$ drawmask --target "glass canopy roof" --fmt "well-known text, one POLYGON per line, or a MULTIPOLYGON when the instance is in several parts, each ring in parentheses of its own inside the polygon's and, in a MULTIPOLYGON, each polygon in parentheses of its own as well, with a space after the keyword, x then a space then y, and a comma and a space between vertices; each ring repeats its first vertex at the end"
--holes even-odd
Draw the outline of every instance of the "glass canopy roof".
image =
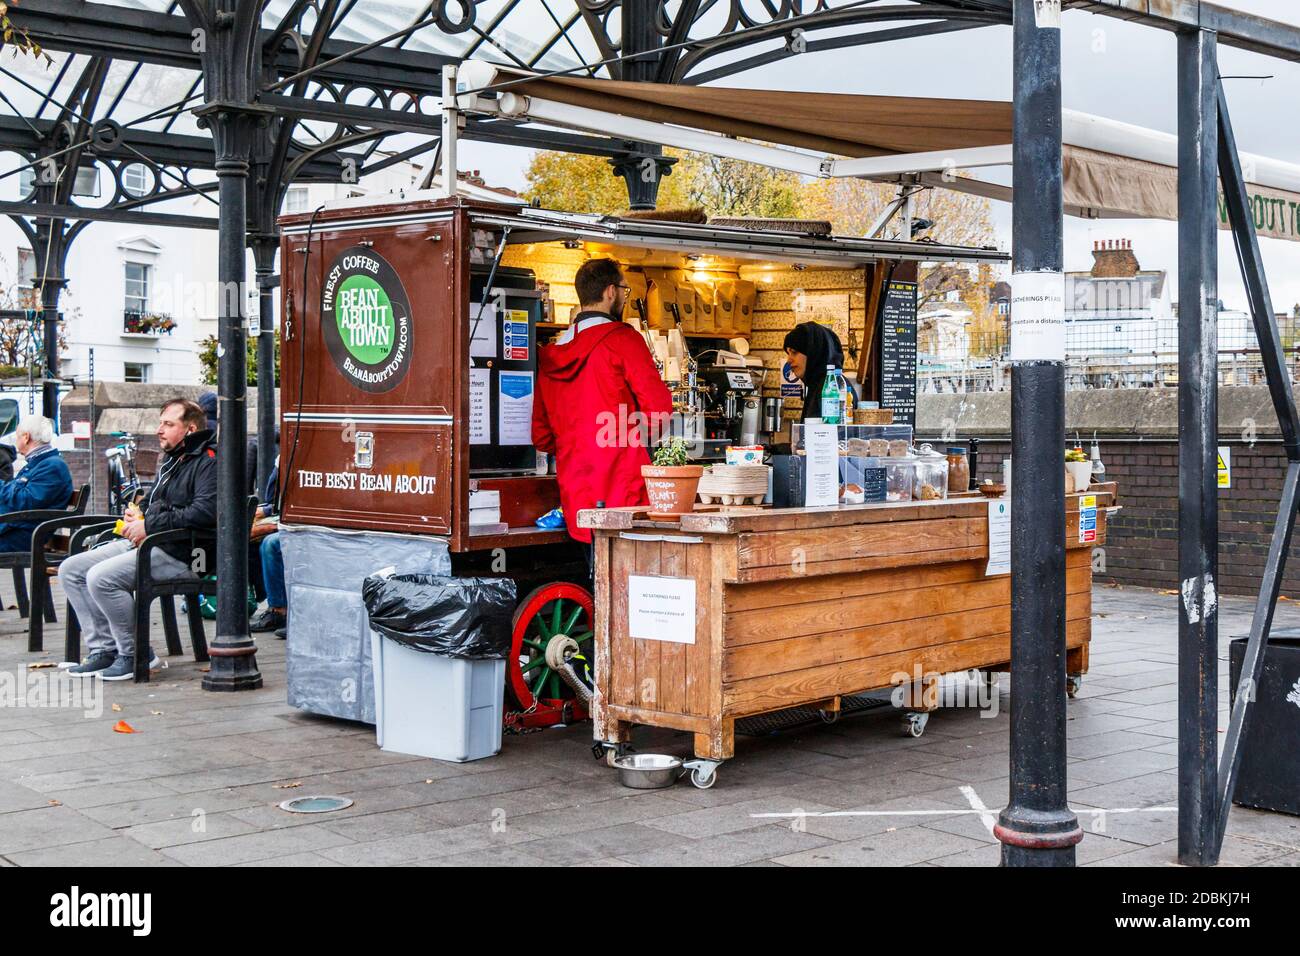
MULTIPOLYGON (((432 74, 442 60, 480 59, 532 70, 596 76, 617 76, 619 68, 608 63, 620 47, 621 0, 264 0, 260 23, 267 34, 295 32, 303 45, 321 28, 335 48, 325 47, 321 61, 339 55, 338 44, 380 43, 379 63, 386 48, 437 57, 427 71, 432 74), (318 20, 328 9, 331 23, 323 27, 318 20)), ((107 62, 98 95, 86 99, 80 88, 96 69, 96 59, 57 42, 57 27, 48 39, 48 60, 23 55, 0 58, 0 135, 0 147, 30 152, 19 144, 43 133, 69 103, 73 120, 110 120, 141 134, 207 138, 190 111, 203 101, 203 76, 198 70, 122 58, 107 62)), ((848 41, 876 28, 897 28, 900 0, 668 0, 659 10, 657 28, 664 41, 692 44, 721 41, 729 47, 708 65, 733 63, 733 71, 778 55, 789 41, 793 20, 812 27, 809 17, 819 17, 819 35, 848 41), (882 23, 869 22, 868 8, 892 11, 882 23), (673 21, 687 15, 692 21, 678 30, 673 21)), ((436 139, 436 128, 420 133, 371 127, 362 120, 348 130, 331 121, 312 119, 294 123, 292 156, 325 148, 345 133, 340 148, 363 163, 404 151, 429 150, 436 139)), ((405 95, 388 74, 387 91, 360 68, 353 89, 344 64, 331 80, 309 79, 301 95, 311 99, 432 114, 437 108, 436 97, 405 95)), ((177 0, 92 0, 96 4, 183 18, 177 0)), ((22 10, 35 9, 39 0, 29 0, 32 6, 10 7, 20 27, 22 10)))

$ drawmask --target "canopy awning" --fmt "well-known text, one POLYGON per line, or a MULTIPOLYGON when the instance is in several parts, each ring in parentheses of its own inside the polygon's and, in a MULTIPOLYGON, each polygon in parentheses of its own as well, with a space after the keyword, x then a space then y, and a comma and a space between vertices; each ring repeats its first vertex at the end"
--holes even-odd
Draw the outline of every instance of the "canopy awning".
MULTIPOLYGON (((1009 187, 969 177, 964 170, 1011 165, 1012 104, 998 101, 797 92, 653 84, 559 76, 539 76, 477 62, 460 67, 458 108, 743 158, 813 176, 854 176, 885 181, 916 173, 928 184, 1010 200, 1009 187)), ((1176 136, 1066 109, 1063 119, 1065 205, 1068 214, 1089 218, 1177 219, 1176 136)), ((1300 165, 1242 153, 1258 231, 1263 236, 1300 241, 1300 165)))

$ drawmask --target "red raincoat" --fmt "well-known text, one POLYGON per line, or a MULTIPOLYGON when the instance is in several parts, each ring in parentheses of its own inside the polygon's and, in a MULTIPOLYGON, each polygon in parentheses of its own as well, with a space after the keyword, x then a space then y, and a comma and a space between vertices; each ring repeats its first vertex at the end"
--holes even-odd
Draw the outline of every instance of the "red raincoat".
POLYGON ((539 349, 539 381, 533 408, 532 437, 537 450, 554 454, 562 507, 570 536, 585 543, 591 541, 591 531, 576 527, 578 510, 594 508, 599 500, 608 508, 649 504, 640 470, 650 460, 647 447, 650 423, 671 414, 672 400, 640 333, 622 321, 613 321, 579 330, 569 342, 539 349))

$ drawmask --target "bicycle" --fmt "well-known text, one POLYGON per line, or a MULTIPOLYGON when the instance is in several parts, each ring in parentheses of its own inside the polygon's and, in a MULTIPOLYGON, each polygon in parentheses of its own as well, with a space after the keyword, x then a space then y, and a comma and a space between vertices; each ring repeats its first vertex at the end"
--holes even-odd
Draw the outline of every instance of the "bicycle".
POLYGON ((124 514, 128 506, 140 497, 144 488, 138 477, 135 464, 137 443, 134 436, 126 432, 113 432, 111 436, 119 442, 106 451, 109 506, 110 513, 119 515, 124 514))

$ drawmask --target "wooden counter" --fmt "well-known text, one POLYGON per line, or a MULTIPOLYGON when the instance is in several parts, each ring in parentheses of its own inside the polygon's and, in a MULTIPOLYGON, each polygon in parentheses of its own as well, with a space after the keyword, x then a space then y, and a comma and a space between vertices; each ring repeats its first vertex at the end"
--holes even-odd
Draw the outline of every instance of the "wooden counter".
MULTIPOLYGON (((986 576, 988 556, 988 501, 978 496, 940 501, 846 506, 834 509, 730 509, 692 514, 671 522, 648 521, 640 508, 581 511, 578 524, 593 529, 596 552, 596 696, 593 713, 597 741, 624 742, 633 723, 692 731, 697 756, 718 761, 732 756, 735 718, 807 704, 836 712, 842 695, 900 685, 903 675, 924 675, 931 686, 939 673, 976 669, 1006 670, 1010 652, 1010 575, 986 576), (629 637, 629 576, 688 578, 695 588, 694 626, 675 629, 676 641, 629 637)), ((1091 607, 1092 549, 1105 541, 1106 508, 1115 504, 1115 484, 1094 486, 1098 509, 1096 542, 1082 542, 1079 535, 1079 495, 1068 495, 1063 532, 1067 543, 1067 673, 1078 676, 1087 670, 1091 607)))

